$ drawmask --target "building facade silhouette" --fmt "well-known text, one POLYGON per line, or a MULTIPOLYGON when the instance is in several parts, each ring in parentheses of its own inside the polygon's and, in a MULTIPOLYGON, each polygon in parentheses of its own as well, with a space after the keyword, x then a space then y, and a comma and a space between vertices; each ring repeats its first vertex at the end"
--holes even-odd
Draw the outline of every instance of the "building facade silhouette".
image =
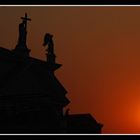
POLYGON ((31 21, 25 13, 25 17, 21 17, 22 21, 19 25, 19 35, 16 47, 12 50, 10 50, 0 47, 0 109, 0 133, 101 133, 102 124, 98 123, 90 114, 74 114, 64 113, 64 109, 70 102, 66 97, 67 92, 66 90, 56 77, 54 72, 63 65, 56 63, 55 59, 56 57, 54 52, 53 35, 47 33, 44 38, 43 46, 46 47, 47 45, 46 51, 47 61, 43 61, 30 56, 30 51, 27 46, 26 40, 27 36, 27 21, 31 21))

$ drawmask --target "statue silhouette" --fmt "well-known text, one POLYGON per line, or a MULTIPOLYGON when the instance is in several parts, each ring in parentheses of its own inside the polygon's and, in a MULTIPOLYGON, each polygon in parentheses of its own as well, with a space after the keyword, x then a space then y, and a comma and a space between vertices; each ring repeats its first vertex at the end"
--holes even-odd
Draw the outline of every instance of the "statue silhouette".
POLYGON ((48 45, 48 48, 45 50, 48 51, 49 54, 54 54, 54 47, 52 46, 54 46, 52 38, 53 38, 53 35, 52 35, 48 33, 46 33, 44 39, 43 47, 44 46, 48 45))
POLYGON ((65 113, 65 116, 68 116, 69 114, 70 109, 68 108, 65 113))
POLYGON ((25 21, 23 21, 23 22, 19 24, 19 35, 18 44, 20 44, 25 45, 26 43, 26 36, 27 32, 25 26, 25 21))
POLYGON ((17 43, 16 48, 12 51, 14 51, 16 55, 21 56, 25 58, 27 58, 27 56, 29 56, 30 51, 27 46, 26 42, 28 41, 26 41, 27 35, 27 22, 32 20, 30 18, 29 19, 26 12, 24 17, 21 17, 22 21, 19 25, 19 34, 17 43))

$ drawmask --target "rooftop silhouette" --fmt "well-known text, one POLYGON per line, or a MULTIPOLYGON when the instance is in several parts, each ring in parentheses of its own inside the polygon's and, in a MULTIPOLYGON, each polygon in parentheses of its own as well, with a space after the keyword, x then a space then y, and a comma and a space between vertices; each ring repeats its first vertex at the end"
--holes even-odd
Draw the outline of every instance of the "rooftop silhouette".
POLYGON ((32 20, 26 16, 28 15, 25 12, 25 17, 21 17, 22 21, 19 25, 19 35, 16 47, 12 50, 0 47, 0 68, 0 112, 0 133, 101 133, 101 129, 103 125, 99 123, 89 114, 69 114, 69 109, 64 113, 64 108, 71 102, 66 98, 67 91, 55 76, 55 71, 63 65, 56 63, 56 56, 54 52, 54 48, 53 37, 50 33, 45 33, 44 39, 43 46, 46 47, 46 61, 39 60, 30 56, 30 50, 28 49, 26 41, 27 37, 27 22, 32 20))

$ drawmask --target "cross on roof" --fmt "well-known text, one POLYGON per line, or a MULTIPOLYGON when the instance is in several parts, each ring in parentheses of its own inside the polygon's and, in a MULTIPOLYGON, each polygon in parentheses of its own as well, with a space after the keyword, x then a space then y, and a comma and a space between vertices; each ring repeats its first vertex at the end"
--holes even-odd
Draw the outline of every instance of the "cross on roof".
POLYGON ((24 23, 25 21, 25 30, 27 27, 27 21, 31 21, 31 19, 27 17, 27 13, 25 13, 25 17, 21 17, 21 18, 23 21, 24 23))

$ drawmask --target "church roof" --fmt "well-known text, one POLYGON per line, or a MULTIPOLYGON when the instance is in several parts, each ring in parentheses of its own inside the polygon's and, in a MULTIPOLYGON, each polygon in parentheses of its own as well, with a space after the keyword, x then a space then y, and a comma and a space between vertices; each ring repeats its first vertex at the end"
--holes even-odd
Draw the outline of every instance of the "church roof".
POLYGON ((64 104, 68 104, 69 102, 65 95, 67 92, 55 76, 50 68, 55 67, 52 69, 55 69, 61 66, 60 64, 56 64, 56 66, 51 66, 44 61, 35 58, 29 57, 27 61, 25 61, 22 59, 20 59, 8 49, 0 48, 0 67, 1 67, 0 71, 0 75, 1 79, 0 81, 1 87, 0 87, 4 96, 18 95, 33 94, 39 96, 49 96, 50 99, 59 103, 60 102, 64 104))

